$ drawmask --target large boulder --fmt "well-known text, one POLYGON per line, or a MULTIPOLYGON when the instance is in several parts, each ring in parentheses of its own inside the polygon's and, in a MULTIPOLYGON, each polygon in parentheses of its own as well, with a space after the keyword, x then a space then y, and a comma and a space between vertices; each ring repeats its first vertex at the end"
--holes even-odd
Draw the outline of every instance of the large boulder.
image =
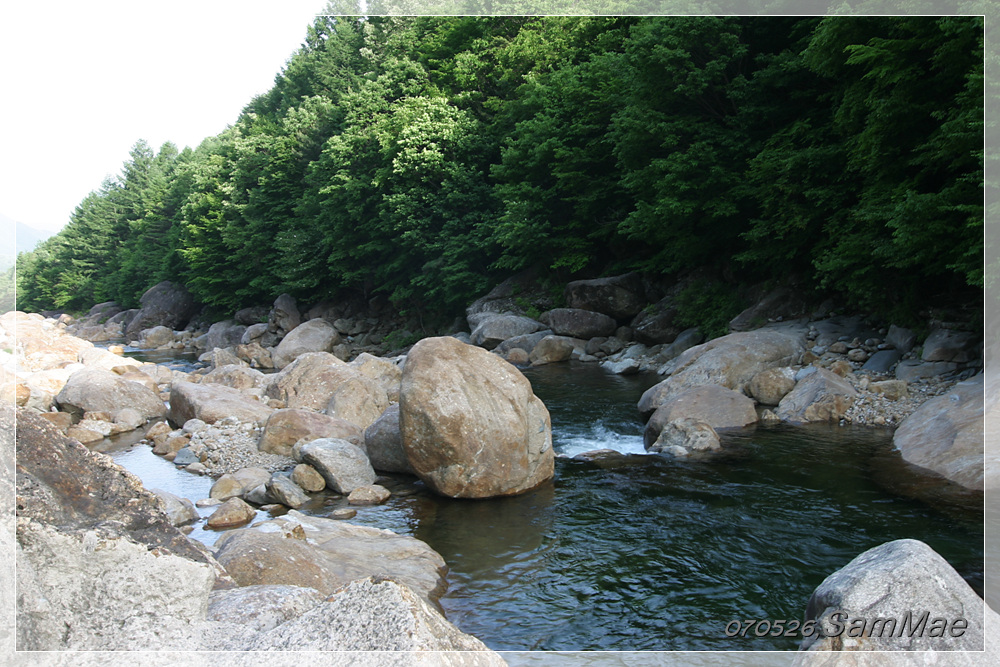
POLYGON ((139 339, 134 346, 149 349, 153 349, 173 343, 175 339, 175 333, 171 328, 160 325, 141 331, 139 339))
POLYGON ((654 412, 647 424, 644 433, 644 444, 648 450, 657 440, 665 425, 678 419, 693 419, 707 424, 714 429, 726 429, 739 428, 756 423, 757 417, 753 401, 739 392, 717 385, 707 385, 687 390, 671 398, 654 412))
POLYGON ((810 651, 939 651, 944 664, 977 664, 946 660, 949 651, 984 651, 995 656, 1000 650, 995 632, 986 632, 988 614, 990 627, 995 627, 998 615, 990 610, 948 562, 922 541, 910 539, 900 539, 869 549, 823 581, 812 594, 806 607, 806 621, 814 621, 817 632, 804 638, 801 648, 810 651))
POLYGON ((756 374, 751 380, 748 387, 751 396, 763 405, 775 406, 795 387, 795 372, 789 367, 783 368, 770 368, 756 374))
POLYGON ((301 321, 301 315, 295 299, 287 294, 282 294, 275 301, 270 311, 268 318, 268 330, 273 333, 284 335, 291 331, 300 325, 301 321))
POLYGON ((533 366, 537 366, 564 361, 571 359, 574 351, 578 347, 582 347, 585 343, 566 336, 548 335, 541 339, 534 347, 528 356, 528 360, 533 366))
POLYGON ((637 314, 645 306, 644 291, 641 278, 636 272, 628 274, 589 280, 579 280, 568 283, 564 292, 567 305, 571 308, 592 311, 604 314, 618 320, 629 318, 637 314))
POLYGON ((399 405, 395 404, 390 406, 381 416, 365 429, 364 434, 365 449, 373 468, 379 471, 413 474, 414 471, 407 458, 402 442, 402 437, 399 421, 399 405))
POLYGON ((748 331, 769 320, 794 318, 806 314, 807 306, 801 294, 787 286, 780 286, 763 295, 758 302, 744 310, 730 321, 729 326, 731 331, 748 331))
POLYGON ((199 307, 185 287, 168 281, 164 281, 147 290, 140 299, 141 308, 131 320, 125 330, 125 337, 127 341, 137 340, 143 330, 162 325, 174 330, 183 329, 191 318, 195 315, 199 307))
POLYGON ((288 621, 294 620, 323 602, 325 596, 315 589, 298 586, 282 585, 253 585, 215 591, 210 595, 207 616, 207 620, 236 623, 247 626, 256 632, 266 632, 288 621))
POLYGON ((492 350, 505 340, 515 337, 534 333, 545 328, 540 322, 527 317, 511 314, 498 314, 486 318, 472 331, 471 340, 473 344, 492 350))
POLYGON ((584 339, 605 336, 611 336, 617 330, 617 322, 609 316, 596 312, 573 308, 558 308, 545 312, 541 318, 555 334, 584 339))
POLYGON ((313 352, 302 355, 278 373, 271 375, 266 391, 267 397, 282 400, 287 408, 306 408, 318 411, 324 410, 338 387, 349 379, 359 375, 344 362, 328 352, 313 352))
POLYGON ((156 497, 144 489, 139 480, 103 455, 92 453, 80 444, 57 433, 47 422, 26 412, 17 413, 16 464, 16 494, 18 501, 16 534, 17 590, 16 649, 26 651, 158 648, 170 640, 158 632, 180 629, 204 616, 208 595, 222 570, 206 549, 182 536, 160 509, 156 497))
POLYGON ((400 399, 400 427, 407 458, 417 474, 435 492, 451 497, 480 498, 518 494, 537 486, 554 475, 554 465, 549 414, 543 403, 532 392, 530 383, 517 369, 495 355, 448 337, 422 339, 411 349, 404 367, 400 399))
POLYGON ((328 596, 352 580, 371 576, 389 576, 406 585, 427 601, 433 602, 447 589, 445 560, 425 543, 413 537, 396 534, 390 531, 305 515, 291 509, 287 514, 251 527, 227 532, 217 540, 217 559, 239 585, 295 585, 313 588, 328 596))
POLYGON ((662 302, 637 314, 630 324, 635 339, 643 344, 652 345, 671 343, 678 337, 682 330, 674 321, 678 312, 674 306, 662 302))
POLYGON ((494 352, 505 358, 512 349, 521 349, 529 356, 539 342, 547 336, 554 334, 551 330, 547 329, 526 335, 515 336, 505 340, 494 348, 494 352))
POLYGON ((327 652, 314 655, 343 656, 343 664, 384 665, 437 665, 459 667, 502 667, 507 663, 475 637, 463 633, 407 586, 391 578, 373 576, 351 582, 299 617, 288 621, 267 632, 255 635, 246 643, 230 646, 231 650, 259 651, 270 650, 327 652))
POLYGON ((982 491, 984 487, 984 399, 983 375, 979 375, 972 380, 956 384, 949 392, 927 401, 903 421, 894 434, 893 443, 905 460, 921 467, 929 469, 963 486, 982 491))
POLYGON ((921 360, 925 362, 967 362, 972 358, 973 350, 978 339, 974 333, 939 328, 932 331, 924 341, 921 360))
POLYGON ((293 445, 301 441, 306 442, 326 438, 333 438, 346 440, 356 445, 362 444, 363 440, 362 430, 356 425, 339 418, 305 409, 279 409, 270 414, 265 425, 257 446, 260 451, 285 456, 291 457, 293 445))
POLYGON ((202 384, 217 384, 227 386, 238 390, 253 389, 260 389, 266 387, 268 380, 267 376, 255 369, 239 364, 229 364, 217 367, 202 377, 202 384))
POLYGON ((351 361, 348 365, 362 375, 375 381, 385 392, 390 403, 398 403, 399 391, 402 374, 402 367, 390 359, 379 357, 363 352, 351 361))
POLYGON ((680 418, 666 423, 653 443, 646 445, 646 449, 651 452, 667 454, 678 458, 718 451, 721 447, 719 436, 712 426, 695 418, 680 418))
POLYGON ((361 429, 365 429, 379 417, 390 405, 388 396, 383 388, 375 381, 359 373, 355 373, 352 377, 348 378, 335 389, 324 411, 328 415, 342 419, 357 425, 361 429))
POLYGON ((208 351, 217 348, 233 348, 242 343, 242 339, 247 327, 233 320, 225 320, 212 324, 207 333, 205 340, 205 346, 208 351))
POLYGON ((817 368, 798 382, 792 391, 783 397, 774 412, 783 421, 794 423, 802 423, 836 421, 842 418, 857 397, 857 392, 849 382, 835 373, 822 368, 817 368))
POLYGON ((784 328, 765 328, 753 331, 733 333, 687 349, 672 362, 669 377, 646 391, 639 400, 638 409, 644 414, 650 414, 671 397, 695 386, 715 384, 746 393, 750 382, 757 373, 768 368, 788 366, 798 362, 805 350, 803 333, 800 329, 784 328))
POLYGON ((272 353, 272 359, 275 367, 281 369, 289 364, 302 354, 313 352, 329 352, 339 343, 341 339, 339 334, 333 326, 324 320, 318 319, 305 322, 296 327, 286 335, 272 353))
POLYGON ((234 417, 241 422, 264 423, 273 411, 270 407, 230 387, 214 384, 199 384, 188 382, 174 382, 171 386, 169 419, 176 424, 183 424, 191 419, 199 419, 210 425, 227 417, 234 417))
POLYGON ((107 412, 114 418, 123 410, 129 408, 137 411, 144 420, 167 416, 167 408, 157 394, 142 384, 123 379, 112 372, 99 369, 86 369, 78 371, 71 376, 56 397, 56 401, 62 411, 81 416, 87 412, 107 412))

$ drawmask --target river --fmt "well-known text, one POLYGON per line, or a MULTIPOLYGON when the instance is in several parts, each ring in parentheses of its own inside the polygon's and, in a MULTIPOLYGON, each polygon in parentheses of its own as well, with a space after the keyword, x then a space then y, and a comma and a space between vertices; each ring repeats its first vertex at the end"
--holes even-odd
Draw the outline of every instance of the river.
MULTIPOLYGON (((726 637, 727 623, 741 619, 802 619, 810 593, 825 577, 868 548, 897 538, 917 538, 939 551, 981 594, 983 573, 983 496, 963 493, 915 471, 892 450, 890 430, 832 425, 763 427, 723 436, 724 454, 706 461, 680 461, 643 453, 641 420, 635 406, 642 392, 661 378, 651 376, 616 377, 593 365, 572 362, 525 370, 536 393, 550 409, 557 460, 555 480, 519 497, 489 500, 450 500, 423 493, 395 496, 383 506, 362 508, 352 521, 414 535, 441 553, 449 568, 449 589, 440 602, 450 621, 496 650, 794 650, 799 640, 788 637, 726 637), (571 455, 605 447, 627 455, 590 462, 571 459, 571 455)), ((149 487, 158 487, 195 500, 206 497, 213 480, 182 472, 141 444, 110 453, 149 487)), ((345 502, 321 497, 302 511, 323 516, 345 502)), ((200 525, 191 536, 211 545, 219 534, 200 525)))

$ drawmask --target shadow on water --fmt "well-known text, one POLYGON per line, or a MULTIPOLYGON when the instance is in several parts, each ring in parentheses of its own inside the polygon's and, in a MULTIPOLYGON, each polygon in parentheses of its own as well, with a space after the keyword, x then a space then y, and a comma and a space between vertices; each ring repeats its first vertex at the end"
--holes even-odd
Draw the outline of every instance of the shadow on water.
MULTIPOLYGON (((609 447, 631 455, 590 462, 564 457, 557 459, 555 479, 517 497, 464 502, 431 496, 405 480, 401 485, 415 492, 395 495, 383 506, 360 509, 354 521, 422 538, 443 556, 449 568, 449 590, 440 601, 450 621, 498 651, 795 650, 798 639, 781 637, 727 638, 726 626, 731 619, 801 619, 810 593, 827 576, 865 550, 893 539, 914 538, 928 542, 978 589, 982 588, 983 537, 981 496, 962 494, 900 461, 886 430, 830 426, 758 428, 724 435, 725 455, 703 461, 680 461, 642 453, 642 422, 635 407, 641 393, 660 378, 611 376, 595 366, 565 364, 525 370, 526 375, 551 412, 555 450, 564 455, 609 447)), ((320 496, 304 511, 325 516, 345 501, 320 496)), ((189 477, 204 482, 149 454, 166 467, 148 474, 189 477)), ((207 488, 180 492, 194 499, 207 496, 207 488)), ((158 481, 150 485, 172 490, 169 484, 158 481)))

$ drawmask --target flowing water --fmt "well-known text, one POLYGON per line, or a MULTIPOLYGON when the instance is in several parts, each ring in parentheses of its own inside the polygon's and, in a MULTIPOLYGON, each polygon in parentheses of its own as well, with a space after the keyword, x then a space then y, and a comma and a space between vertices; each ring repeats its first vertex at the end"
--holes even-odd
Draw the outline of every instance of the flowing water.
MULTIPOLYGON (((832 426, 760 428, 723 436, 724 454, 706 461, 680 461, 643 453, 641 421, 635 407, 643 390, 661 378, 613 376, 592 365, 570 363, 525 370, 536 392, 550 409, 557 460, 555 480, 519 497, 475 501, 448 500, 424 493, 394 496, 386 505, 361 509, 353 521, 416 536, 438 551, 448 564, 450 588, 440 602, 450 621, 496 650, 795 650, 797 637, 726 637, 729 621, 747 619, 802 619, 810 593, 825 577, 867 549, 895 538, 916 538, 929 543, 981 592, 983 554, 982 495, 967 494, 917 473, 892 451, 890 431, 832 426), (614 449, 627 455, 586 462, 567 457, 594 449, 614 449)), ((181 472, 140 446, 115 454, 117 460, 151 485, 197 500, 207 495, 211 480, 181 472)), ((304 510, 322 516, 344 501, 319 500, 304 510)), ((211 545, 218 533, 198 528, 192 536, 211 545)))

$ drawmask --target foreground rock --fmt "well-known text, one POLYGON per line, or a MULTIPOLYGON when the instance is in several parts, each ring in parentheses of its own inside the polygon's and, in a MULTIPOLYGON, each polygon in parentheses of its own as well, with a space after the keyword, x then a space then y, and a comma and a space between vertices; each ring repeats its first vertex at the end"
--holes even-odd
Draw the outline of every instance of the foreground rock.
POLYGON ((57 434, 44 420, 25 412, 17 414, 17 572, 18 582, 17 649, 22 650, 85 649, 162 646, 173 632, 204 616, 207 598, 221 570, 206 550, 180 534, 159 507, 157 498, 143 489, 139 480, 102 455, 92 453, 78 443, 57 434))
POLYGON ((842 418, 857 396, 857 392, 848 381, 836 374, 823 368, 817 368, 796 384, 794 389, 782 398, 775 411, 781 420, 793 423, 836 421, 842 418))
POLYGON ((748 394, 748 385, 758 373, 769 368, 788 366, 798 363, 804 350, 804 338, 800 331, 789 328, 767 328, 754 331, 729 334, 686 350, 671 363, 668 378, 646 391, 637 405, 641 413, 650 414, 671 397, 693 387, 714 384, 748 394))
POLYGON ((429 602, 435 601, 447 588, 444 576, 446 569, 443 559, 425 543, 415 538, 396 534, 390 531, 355 525, 341 521, 308 516, 291 509, 286 515, 243 529, 229 531, 220 537, 216 556, 230 574, 241 586, 269 584, 293 585, 314 588, 327 595, 353 580, 369 576, 389 576, 402 583, 429 602))
POLYGON ((947 478, 968 488, 982 491, 984 487, 984 396, 983 376, 979 375, 975 379, 957 384, 946 394, 927 401, 903 422, 894 434, 893 443, 907 461, 940 474, 947 478))
POLYGON ((886 543, 867 551, 824 580, 811 596, 806 609, 806 619, 816 621, 817 633, 804 639, 801 648, 810 651, 984 651, 995 656, 1000 648, 995 632, 986 632, 986 615, 990 616, 990 626, 996 622, 996 613, 990 610, 955 570, 939 555, 923 542, 905 539, 886 543), (926 612, 922 631, 911 632, 926 612))
POLYGON ((447 337, 423 339, 409 353, 403 372, 400 400, 400 429, 407 458, 418 476, 436 492, 450 497, 479 498, 519 494, 553 477, 554 465, 549 414, 543 403, 532 392, 530 383, 515 367, 484 350, 447 337))
MULTIPOLYGON (((396 581, 382 577, 369 577, 349 584, 338 590, 325 601, 299 617, 280 625, 245 645, 236 648, 252 651, 261 650, 338 651, 400 651, 391 660, 427 664, 500 667, 506 664, 499 655, 490 651, 478 640, 459 631, 410 589, 396 581), (421 652, 430 652, 425 660, 420 659, 421 652), (437 653, 448 650, 454 653, 437 653)), ((372 654, 356 653, 354 657, 364 663, 375 658, 372 654)))

